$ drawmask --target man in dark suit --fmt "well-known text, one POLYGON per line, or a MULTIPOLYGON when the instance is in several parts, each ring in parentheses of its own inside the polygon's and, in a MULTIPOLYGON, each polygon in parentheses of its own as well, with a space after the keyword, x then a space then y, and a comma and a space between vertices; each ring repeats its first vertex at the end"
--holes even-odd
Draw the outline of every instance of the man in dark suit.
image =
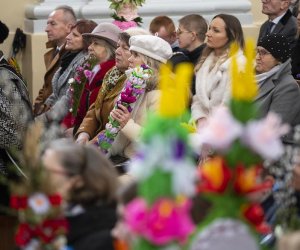
POLYGON ((67 35, 69 34, 73 26, 76 22, 76 17, 74 12, 72 8, 68 6, 58 6, 54 11, 50 13, 47 21, 47 25, 45 29, 48 37, 48 40, 46 44, 46 48, 49 49, 44 55, 44 60, 46 68, 46 72, 44 76, 44 83, 42 87, 39 91, 39 93, 34 102, 34 108, 33 106, 34 115, 36 116, 46 111, 47 107, 44 103, 48 97, 52 94, 52 79, 54 74, 60 66, 60 58, 66 53, 64 48, 67 35))
POLYGON ((262 0, 262 13, 268 15, 268 20, 261 26, 259 34, 258 41, 263 37, 271 33, 275 33, 284 35, 288 40, 292 48, 296 45, 297 35, 297 19, 293 15, 289 8, 292 0, 262 0))

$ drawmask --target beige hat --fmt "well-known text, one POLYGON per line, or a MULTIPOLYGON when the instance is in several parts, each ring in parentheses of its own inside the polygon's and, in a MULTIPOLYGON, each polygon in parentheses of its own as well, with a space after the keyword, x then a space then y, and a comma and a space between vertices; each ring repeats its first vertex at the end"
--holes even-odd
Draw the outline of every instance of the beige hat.
POLYGON ((163 63, 166 63, 168 59, 172 56, 172 49, 169 43, 162 39, 156 36, 150 35, 135 35, 137 36, 132 36, 129 41, 130 46, 130 50, 133 51, 138 52, 145 55, 157 60, 163 63))
POLYGON ((82 34, 83 38, 86 40, 87 40, 91 38, 97 38, 105 40, 110 43, 115 47, 117 47, 117 43, 119 38, 119 36, 122 31, 121 29, 120 29, 115 25, 111 23, 99 23, 91 33, 86 33, 82 34))

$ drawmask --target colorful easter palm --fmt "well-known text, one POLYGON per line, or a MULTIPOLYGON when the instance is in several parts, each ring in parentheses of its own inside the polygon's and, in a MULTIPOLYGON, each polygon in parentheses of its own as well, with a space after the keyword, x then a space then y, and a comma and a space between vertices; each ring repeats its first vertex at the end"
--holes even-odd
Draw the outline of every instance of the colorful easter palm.
POLYGON ((192 70, 190 65, 182 65, 178 67, 176 75, 172 74, 171 69, 167 66, 162 66, 160 78, 161 100, 158 114, 152 114, 149 118, 142 137, 143 142, 139 146, 140 150, 132 163, 130 173, 136 177, 138 181, 138 197, 126 206, 125 213, 125 220, 130 230, 135 234, 137 239, 134 243, 133 249, 165 249, 168 247, 177 247, 186 243, 190 234, 194 231, 194 226, 191 220, 190 215, 191 202, 190 197, 195 194, 196 169, 191 154, 191 149, 188 145, 188 131, 180 125, 181 122, 185 115, 186 108, 188 101, 187 99, 192 70))
POLYGON ((199 167, 199 175, 200 181, 198 187, 199 194, 210 202, 211 206, 205 218, 199 225, 198 230, 202 230, 217 219, 226 218, 243 221, 248 223, 260 233, 267 233, 270 229, 264 221, 264 213, 259 203, 249 201, 249 195, 262 191, 271 187, 271 182, 265 182, 261 180, 262 164, 264 160, 277 160, 283 152, 283 148, 280 140, 280 136, 287 132, 288 128, 280 123, 280 119, 274 114, 270 113, 266 118, 258 119, 258 111, 254 102, 258 89, 255 79, 253 66, 254 58, 253 59, 254 52, 253 43, 248 40, 245 52, 246 58, 246 63, 243 69, 239 68, 236 60, 235 53, 238 48, 232 48, 232 62, 231 66, 232 76, 231 80, 232 84, 232 97, 228 108, 223 107, 216 109, 208 120, 206 127, 202 129, 196 137, 199 144, 203 145, 207 145, 215 151, 213 156, 199 167))

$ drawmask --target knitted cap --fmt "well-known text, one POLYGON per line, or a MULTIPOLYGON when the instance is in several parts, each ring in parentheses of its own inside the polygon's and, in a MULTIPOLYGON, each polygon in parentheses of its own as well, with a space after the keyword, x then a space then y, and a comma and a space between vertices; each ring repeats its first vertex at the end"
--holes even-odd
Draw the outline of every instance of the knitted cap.
POLYGON ((172 56, 172 49, 169 43, 162 39, 156 36, 150 35, 135 35, 137 36, 132 36, 129 41, 130 46, 130 50, 133 51, 138 52, 142 54, 150 57, 159 61, 163 63, 166 63, 168 59, 172 56))
POLYGON ((117 41, 118 43, 119 36, 122 31, 116 25, 109 23, 99 23, 91 33, 86 33, 82 34, 83 38, 87 40, 91 38, 97 38, 105 40, 111 44, 115 47, 117 47, 117 41))
POLYGON ((271 53, 272 56, 281 62, 285 62, 287 60, 291 57, 291 47, 286 37, 280 34, 276 34, 270 33, 272 34, 267 35, 260 39, 257 45, 262 47, 271 53))
POLYGON ((0 43, 3 43, 6 38, 8 37, 9 31, 8 27, 3 23, 0 21, 0 43))

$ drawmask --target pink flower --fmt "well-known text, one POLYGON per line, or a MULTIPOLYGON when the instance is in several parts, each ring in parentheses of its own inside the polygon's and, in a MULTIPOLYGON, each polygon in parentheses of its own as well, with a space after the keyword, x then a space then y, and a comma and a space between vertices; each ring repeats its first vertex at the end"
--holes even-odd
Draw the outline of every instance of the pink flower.
POLYGON ((280 117, 274 113, 269 113, 266 118, 262 120, 249 122, 246 127, 246 131, 245 131, 243 139, 244 143, 248 145, 256 152, 261 155, 264 159, 271 160, 276 160, 282 155, 283 151, 283 146, 281 142, 280 137, 288 132, 289 128, 288 125, 282 125, 280 117))
POLYGON ((187 240, 189 234, 193 232, 194 226, 189 215, 190 203, 187 199, 182 202, 174 201, 170 199, 161 199, 155 202, 151 208, 147 208, 145 201, 139 198, 130 203, 125 209, 125 218, 129 228, 135 233, 144 237, 152 243, 159 245, 164 245, 174 241, 178 241, 182 243, 187 240))
POLYGON ((89 70, 84 70, 84 74, 86 78, 87 78, 90 82, 93 76, 93 72, 89 70))
POLYGON ((136 22, 134 21, 119 21, 115 20, 114 22, 113 20, 113 24, 114 24, 120 28, 120 29, 124 31, 132 27, 136 27, 138 26, 136 22))
POLYGON ((147 209, 148 209, 145 200, 141 199, 142 198, 138 198, 136 199, 135 199, 126 206, 125 211, 125 220, 129 227, 133 232, 138 233, 145 230, 146 222, 146 217, 148 212, 147 209))
POLYGON ((132 88, 126 88, 125 91, 121 92, 120 98, 121 96, 121 101, 129 104, 130 103, 134 103, 136 101, 136 97, 133 95, 133 91, 132 88))
POLYGON ((212 115, 208 118, 207 122, 203 128, 196 134, 191 136, 192 143, 196 148, 200 147, 204 144, 207 144, 214 148, 214 149, 223 150, 229 147, 232 142, 242 134, 243 126, 235 120, 228 109, 224 107, 219 107, 213 111, 212 115))

